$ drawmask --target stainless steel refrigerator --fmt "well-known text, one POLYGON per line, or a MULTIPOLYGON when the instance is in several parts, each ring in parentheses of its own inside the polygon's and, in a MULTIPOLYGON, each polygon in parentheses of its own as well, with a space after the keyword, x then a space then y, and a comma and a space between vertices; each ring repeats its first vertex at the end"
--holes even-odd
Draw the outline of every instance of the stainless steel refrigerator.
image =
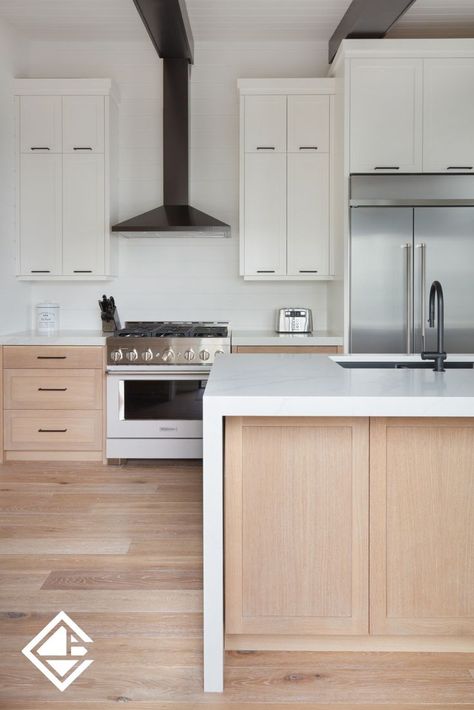
POLYGON ((441 281, 445 298, 445 345, 448 353, 474 353, 474 175, 352 175, 351 180, 350 302, 350 351, 354 353, 414 353, 436 349, 436 331, 427 327, 429 287, 434 279, 441 281))

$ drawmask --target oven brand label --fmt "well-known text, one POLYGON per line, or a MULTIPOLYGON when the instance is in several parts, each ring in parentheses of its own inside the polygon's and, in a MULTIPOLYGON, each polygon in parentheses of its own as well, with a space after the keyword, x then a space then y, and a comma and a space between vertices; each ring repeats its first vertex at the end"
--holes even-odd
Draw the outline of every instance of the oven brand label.
POLYGON ((176 431, 179 429, 176 427, 168 427, 160 426, 159 429, 161 431, 176 431))

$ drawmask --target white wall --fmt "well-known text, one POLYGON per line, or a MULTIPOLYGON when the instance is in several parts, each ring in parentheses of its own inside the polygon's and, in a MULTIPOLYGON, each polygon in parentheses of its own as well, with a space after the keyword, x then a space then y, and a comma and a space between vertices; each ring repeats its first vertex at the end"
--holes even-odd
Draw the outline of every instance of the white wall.
POLYGON ((22 329, 26 323, 30 290, 28 284, 17 282, 15 278, 15 156, 14 146, 15 118, 12 85, 12 78, 25 70, 22 62, 25 56, 25 45, 12 28, 0 20, 0 329, 4 332, 22 329))
MULTIPOLYGON (((100 324, 96 302, 104 290, 115 295, 122 319, 192 319, 229 320, 234 328, 272 327, 275 309, 285 304, 313 306, 317 329, 326 326, 326 283, 246 283, 238 275, 238 101, 236 81, 240 77, 294 77, 325 76, 327 71, 327 43, 198 43, 191 75, 191 204, 231 224, 232 239, 153 239, 120 240, 120 278, 107 284, 33 284, 31 295, 33 304, 46 299, 60 302, 63 327, 93 328, 100 324)), ((162 199, 162 81, 160 61, 148 40, 142 43, 104 42, 33 42, 30 46, 28 77, 111 77, 117 81, 122 95, 120 110, 120 218, 124 219, 159 205, 162 199)))

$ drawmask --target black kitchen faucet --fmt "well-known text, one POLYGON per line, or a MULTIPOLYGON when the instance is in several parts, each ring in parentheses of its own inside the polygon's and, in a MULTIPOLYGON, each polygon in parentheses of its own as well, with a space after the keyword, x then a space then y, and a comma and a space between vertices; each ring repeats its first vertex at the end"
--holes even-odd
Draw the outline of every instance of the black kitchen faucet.
POLYGON ((422 351, 421 356, 422 360, 433 360, 435 363, 434 372, 445 372, 444 363, 447 357, 444 347, 444 298, 442 286, 439 281, 435 280, 431 286, 429 300, 429 319, 428 321, 430 328, 435 327, 435 300, 437 305, 437 314, 436 318, 437 328, 437 352, 422 351))

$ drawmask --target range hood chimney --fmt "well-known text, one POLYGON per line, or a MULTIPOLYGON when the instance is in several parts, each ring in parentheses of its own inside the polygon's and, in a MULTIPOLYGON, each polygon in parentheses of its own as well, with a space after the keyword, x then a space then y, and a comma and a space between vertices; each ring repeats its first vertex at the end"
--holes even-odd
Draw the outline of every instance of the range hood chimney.
POLYGON ((127 237, 203 236, 230 237, 229 225, 189 205, 189 66, 193 59, 193 43, 184 0, 134 0, 136 6, 163 63, 163 205, 113 226, 112 231, 127 237))

